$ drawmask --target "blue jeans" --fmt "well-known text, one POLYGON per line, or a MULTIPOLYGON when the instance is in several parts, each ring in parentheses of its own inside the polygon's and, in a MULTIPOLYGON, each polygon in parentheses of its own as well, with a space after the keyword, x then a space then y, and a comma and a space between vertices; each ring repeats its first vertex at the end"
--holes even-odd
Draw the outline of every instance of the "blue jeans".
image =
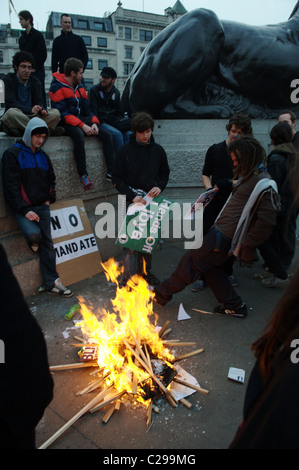
POLYGON ((31 221, 21 214, 15 212, 15 216, 19 226, 29 246, 30 246, 34 243, 39 243, 40 263, 40 268, 44 283, 47 288, 50 288, 54 286, 54 281, 59 277, 56 270, 56 254, 51 236, 50 219, 50 210, 49 205, 45 204, 37 206, 32 206, 32 210, 39 216, 40 220, 39 222, 31 221))
POLYGON ((121 131, 114 127, 106 123, 104 123, 100 126, 109 132, 112 135, 114 147, 115 151, 116 151, 123 145, 129 142, 130 136, 132 133, 131 131, 127 131, 123 133, 121 131))

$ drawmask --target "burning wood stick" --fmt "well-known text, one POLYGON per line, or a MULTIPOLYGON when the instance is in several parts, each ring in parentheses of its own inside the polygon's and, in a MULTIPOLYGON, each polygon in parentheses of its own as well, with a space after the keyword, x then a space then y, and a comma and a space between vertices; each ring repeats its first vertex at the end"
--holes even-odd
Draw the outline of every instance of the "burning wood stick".
POLYGON ((166 346, 192 346, 198 344, 195 342, 185 342, 175 341, 169 340, 171 341, 163 341, 163 344, 166 346))
POLYGON ((86 405, 72 418, 64 425, 51 437, 42 445, 38 448, 41 449, 46 449, 50 445, 59 437, 71 426, 82 416, 86 413, 97 403, 101 400, 106 390, 101 392, 95 397, 86 405))
POLYGON ((179 379, 175 377, 173 380, 178 383, 187 387, 198 391, 204 394, 209 394, 209 391, 200 387, 201 386, 194 385, 179 379))
POLYGON ((153 371, 151 362, 150 358, 146 344, 145 345, 144 344, 146 353, 147 361, 148 365, 149 363, 149 368, 150 368, 152 375, 153 373, 153 371))
POLYGON ((120 409, 121 401, 119 398, 118 400, 116 400, 115 406, 115 410, 118 411, 120 409))
POLYGON ((70 346, 75 347, 80 347, 78 348, 85 347, 94 347, 99 346, 99 343, 74 343, 70 344, 70 346))
POLYGON ((215 313, 211 312, 198 309, 192 308, 193 311, 194 309, 194 311, 206 314, 212 315, 215 313))
POLYGON ((169 320, 165 322, 163 326, 160 330, 159 333, 159 337, 161 337, 166 329, 170 322, 170 320, 169 320))
POLYGON ((176 401, 172 396, 166 395, 166 397, 169 402, 173 407, 177 407, 178 405, 176 401))
POLYGON ((159 413, 159 407, 153 404, 152 407, 152 408, 155 413, 159 413))
POLYGON ((76 336, 74 336, 74 340, 75 339, 81 342, 82 343, 86 342, 85 341, 83 338, 76 336))
POLYGON ((170 328, 166 330, 161 334, 161 336, 159 337, 163 338, 173 330, 170 328))
POLYGON ((122 391, 115 394, 111 397, 109 399, 109 397, 98 405, 97 405, 90 409, 90 413, 93 413, 104 407, 109 404, 115 401, 120 398, 125 394, 127 393, 126 391, 122 391))
POLYGON ((148 429, 149 428, 152 422, 152 408, 153 404, 151 399, 150 402, 150 403, 147 409, 147 419, 146 423, 148 429))
POLYGON ((90 375, 94 375, 98 373, 100 373, 105 370, 105 367, 100 367, 102 368, 97 368, 97 369, 91 372, 90 371, 90 375))
MULTIPOLYGON (((133 371, 132 386, 132 392, 133 394, 137 394, 137 389, 138 381, 137 376, 133 371)), ((139 347, 140 341, 140 335, 138 330, 136 341, 136 349, 137 347, 137 343, 139 347)), ((131 330, 129 328, 130 332, 130 333, 134 340, 135 342, 135 338, 131 330)), ((135 364, 136 360, 135 357, 133 360, 135 364)))
POLYGON ((105 414, 102 419, 102 422, 107 423, 111 417, 114 412, 116 408, 116 403, 113 403, 109 408, 105 414))
MULTIPOLYGON (((147 363, 147 359, 145 355, 140 346, 140 345, 131 329, 129 328, 130 333, 133 340, 136 346, 137 350, 139 354, 142 358, 145 363, 147 363)), ((150 368, 150 364, 148 364, 149 366, 150 368)))
POLYGON ((179 356, 173 359, 172 363, 176 362, 188 357, 198 354, 203 352, 205 350, 202 348, 200 349, 199 349, 195 351, 179 356))
POLYGON ((148 366, 147 365, 134 350, 124 338, 123 341, 126 346, 137 359, 143 367, 148 373, 152 378, 159 386, 166 395, 168 398, 169 396, 176 402, 172 396, 171 392, 167 389, 159 379, 153 374, 151 372, 148 366))
POLYGON ((78 397, 79 396, 82 396, 83 394, 88 393, 96 388, 97 388, 103 384, 105 380, 110 374, 111 373, 107 373, 107 374, 94 382, 90 384, 85 388, 79 392, 77 392, 78 397))
POLYGON ((182 397, 179 401, 185 406, 189 409, 192 407, 192 403, 190 403, 187 399, 183 398, 182 397))
POLYGON ((88 362, 84 362, 69 364, 60 365, 52 366, 49 367, 50 371, 54 371, 72 369, 76 368, 93 367, 98 365, 96 361, 86 361, 88 362))

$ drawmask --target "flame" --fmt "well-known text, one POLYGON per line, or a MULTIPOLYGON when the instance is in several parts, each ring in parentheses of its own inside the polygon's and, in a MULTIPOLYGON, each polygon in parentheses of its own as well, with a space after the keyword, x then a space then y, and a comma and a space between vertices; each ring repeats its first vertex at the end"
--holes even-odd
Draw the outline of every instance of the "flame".
MULTIPOLYGON (((121 285, 118 280, 124 269, 112 258, 102 264, 107 279, 116 284, 116 297, 111 299, 112 307, 112 313, 102 307, 95 314, 92 307, 88 307, 82 297, 78 297, 81 308, 81 313, 83 320, 79 324, 84 335, 89 338, 88 342, 96 343, 98 348, 98 355, 97 360, 99 367, 104 369, 108 376, 106 382, 107 386, 113 385, 116 390, 131 393, 133 377, 135 377, 139 385, 150 379, 150 374, 140 364, 125 343, 129 344, 137 353, 139 357, 145 357, 150 352, 158 358, 163 360, 166 364, 172 361, 173 357, 162 341, 156 328, 158 317, 153 311, 153 293, 148 289, 148 284, 142 276, 136 275, 132 276, 125 286, 121 285)), ((137 400, 143 402, 142 397, 138 394, 137 400)))

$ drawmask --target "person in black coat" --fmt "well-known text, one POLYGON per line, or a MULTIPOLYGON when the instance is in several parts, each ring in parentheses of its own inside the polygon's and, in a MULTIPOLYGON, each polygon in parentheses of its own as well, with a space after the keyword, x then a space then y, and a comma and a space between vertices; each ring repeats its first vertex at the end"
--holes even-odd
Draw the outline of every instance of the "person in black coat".
POLYGON ((31 75, 38 79, 41 83, 43 99, 43 105, 46 109, 47 106, 45 88, 45 71, 44 64, 46 60, 47 56, 47 51, 44 37, 42 33, 33 27, 33 17, 31 13, 27 10, 23 10, 18 13, 20 26, 25 29, 19 38, 19 46, 21 51, 26 51, 31 53, 34 58, 35 64, 34 70, 31 75))
MULTIPOLYGON (((256 362, 250 376, 246 391, 243 410, 243 419, 229 447, 233 449, 299 449, 299 430, 298 426, 299 416, 298 398, 299 392, 299 314, 298 306, 299 302, 299 272, 298 268, 275 308, 269 323, 261 336, 253 343, 252 348, 256 358, 256 362)), ((299 169, 299 161, 297 158, 292 175, 292 186, 297 205, 299 205, 299 191, 298 187, 299 169)))
MULTIPOLYGON (((144 198, 147 194, 154 198, 160 194, 165 188, 168 182, 170 172, 166 153, 163 147, 156 143, 152 134, 154 127, 154 121, 148 113, 140 112, 135 115, 132 120, 132 129, 133 133, 130 137, 130 142, 120 147, 116 155, 114 167, 112 174, 112 182, 119 193, 126 196, 127 205, 132 203, 139 204, 147 204, 144 198)), ((144 276, 149 284, 155 284, 159 282, 157 278, 150 272, 151 266, 151 254, 138 252, 124 248, 124 263, 125 271, 123 281, 125 283, 133 275, 137 273, 144 276), (144 271, 143 261, 145 261, 146 269, 146 274, 144 271)))
POLYGON ((1 308, 0 335, 1 345, 4 345, 4 357, 0 356, 0 449, 35 449, 35 428, 42 417, 46 408, 53 398, 53 382, 49 368, 46 344, 42 331, 40 327, 30 311, 9 263, 4 248, 0 244, 0 273, 1 281, 0 286, 1 308))
POLYGON ((274 147, 267 158, 267 164, 268 172, 277 184, 278 190, 280 197, 280 210, 278 214, 277 224, 274 231, 269 240, 260 247, 260 252, 271 274, 262 280, 262 285, 269 287, 275 287, 283 284, 288 281, 289 271, 294 256, 296 245, 296 221, 298 213, 298 207, 294 201, 294 195, 291 188, 290 175, 292 174, 296 156, 296 151, 292 143, 293 137, 291 126, 286 122, 280 122, 272 128, 270 133, 271 141, 274 147))
POLYGON ((62 30, 60 35, 54 39, 52 49, 52 73, 59 71, 60 73, 64 73, 64 65, 67 59, 71 57, 74 57, 81 60, 83 64, 83 71, 85 70, 88 60, 88 54, 86 46, 81 36, 77 35, 72 32, 72 20, 68 14, 65 13, 61 15, 61 24, 62 30))

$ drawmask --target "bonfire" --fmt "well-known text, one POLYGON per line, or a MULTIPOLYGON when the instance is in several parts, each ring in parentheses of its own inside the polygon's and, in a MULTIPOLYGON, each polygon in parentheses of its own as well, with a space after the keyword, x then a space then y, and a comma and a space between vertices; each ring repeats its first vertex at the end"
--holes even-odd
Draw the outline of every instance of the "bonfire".
MULTIPOLYGON (((124 287, 120 281, 123 273, 123 267, 117 263, 113 258, 102 264, 107 280, 117 285, 115 298, 111 299, 112 311, 87 305, 82 297, 78 297, 82 319, 75 324, 81 328, 82 335, 73 346, 79 348, 80 363, 54 366, 49 367, 53 371, 62 370, 79 367, 93 367, 94 380, 86 387, 77 394, 81 395, 99 389, 99 393, 81 410, 46 442, 39 448, 46 448, 53 442, 69 427, 78 419, 87 412, 93 413, 106 407, 106 412, 103 418, 103 422, 107 422, 115 411, 119 409, 122 399, 133 399, 146 407, 147 413, 147 427, 151 427, 152 419, 152 410, 159 412, 158 407, 154 404, 157 397, 165 396, 172 406, 178 406, 178 397, 174 391, 174 385, 186 387, 191 394, 196 390, 205 394, 210 393, 198 385, 197 381, 190 383, 182 379, 182 369, 175 366, 176 362, 187 357, 204 352, 202 348, 177 357, 172 354, 170 349, 176 346, 195 345, 191 342, 183 343, 178 340, 168 340, 164 339, 170 331, 168 327, 169 321, 165 322, 162 328, 158 326, 158 317, 153 310, 153 294, 144 278, 138 275, 133 275, 124 287)), ((193 406, 181 395, 179 401, 189 408, 193 406)))

